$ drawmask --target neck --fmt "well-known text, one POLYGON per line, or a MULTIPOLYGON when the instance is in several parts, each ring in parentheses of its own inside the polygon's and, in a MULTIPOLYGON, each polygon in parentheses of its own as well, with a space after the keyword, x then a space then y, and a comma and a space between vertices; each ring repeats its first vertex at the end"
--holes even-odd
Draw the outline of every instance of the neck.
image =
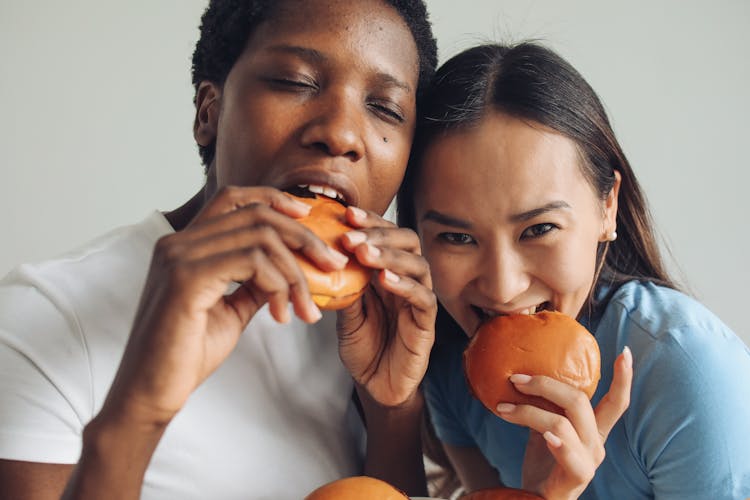
POLYGON ((206 186, 203 186, 194 196, 181 206, 171 211, 163 213, 165 217, 175 231, 179 231, 185 228, 193 219, 198 213, 204 205, 206 200, 205 198, 206 186))

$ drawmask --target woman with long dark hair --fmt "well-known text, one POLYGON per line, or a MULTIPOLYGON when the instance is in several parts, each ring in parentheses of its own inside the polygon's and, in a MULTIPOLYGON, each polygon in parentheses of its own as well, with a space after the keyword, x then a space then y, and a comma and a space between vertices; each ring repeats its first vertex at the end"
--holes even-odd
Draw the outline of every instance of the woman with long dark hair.
POLYGON ((706 498, 733 499, 750 497, 750 392, 742 381, 750 379, 750 353, 741 340, 707 309, 680 291, 667 272, 660 255, 647 205, 631 166, 616 139, 598 96, 573 67, 552 51, 530 42, 512 46, 488 45, 472 48, 447 61, 437 74, 425 104, 407 176, 398 196, 399 223, 418 232, 439 302, 436 344, 424 384, 432 426, 466 491, 501 485, 531 489, 549 498, 706 498), (467 341, 484 321, 501 314, 533 314, 540 310, 556 310, 576 318, 594 334, 601 351, 602 379, 591 401, 568 385, 529 373, 510 378, 520 392, 544 396, 566 410, 560 416, 529 405, 500 404, 500 419, 471 396, 462 373, 461 355, 467 341))

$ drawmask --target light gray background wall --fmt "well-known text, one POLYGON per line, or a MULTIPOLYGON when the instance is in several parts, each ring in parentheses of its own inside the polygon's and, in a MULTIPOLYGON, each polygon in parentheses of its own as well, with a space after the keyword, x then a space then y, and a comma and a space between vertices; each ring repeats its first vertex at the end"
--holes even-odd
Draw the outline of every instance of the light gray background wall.
MULTIPOLYGON (((138 221, 153 209, 171 209, 192 195, 202 183, 202 171, 192 137, 192 90, 189 78, 190 58, 205 0, 131 0, 125 3, 94 0, 16 2, 0 0, 0 275, 19 262, 50 257, 117 225, 138 221)), ((627 2, 592 0, 427 0, 440 46, 441 60, 474 43, 488 39, 515 40, 532 37, 543 40, 568 58, 597 90, 610 113, 614 127, 650 199, 660 230, 680 267, 673 264, 694 293, 750 344, 750 320, 745 310, 750 274, 745 256, 750 249, 748 195, 750 156, 746 150, 750 133, 750 3, 745 0, 631 0, 627 2)))

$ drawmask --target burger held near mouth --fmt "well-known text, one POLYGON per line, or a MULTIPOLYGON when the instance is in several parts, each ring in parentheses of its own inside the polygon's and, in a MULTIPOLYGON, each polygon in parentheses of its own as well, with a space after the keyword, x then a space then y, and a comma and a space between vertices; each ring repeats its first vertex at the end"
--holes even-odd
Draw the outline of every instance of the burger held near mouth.
MULTIPOLYGON (((297 260, 307 281, 313 300, 321 310, 337 310, 350 305, 361 296, 369 281, 371 272, 363 266, 354 258, 350 258, 346 265, 343 269, 332 271, 323 271, 314 265, 302 255, 297 254, 297 260)), ((330 246, 341 252, 346 252, 339 242, 342 235, 353 228, 347 224, 345 216, 346 206, 333 199, 319 194, 312 197, 303 197, 291 195, 296 199, 312 206, 308 215, 298 220, 330 246)))
POLYGON ((531 375, 545 375, 566 383, 583 391, 589 398, 593 396, 600 378, 600 352, 595 338, 576 320, 559 312, 543 311, 530 315, 517 314, 498 316, 482 324, 464 352, 464 370, 471 391, 489 410, 496 413, 498 403, 529 404, 561 414, 561 409, 546 399, 524 394, 515 389, 509 378, 515 373, 531 375))

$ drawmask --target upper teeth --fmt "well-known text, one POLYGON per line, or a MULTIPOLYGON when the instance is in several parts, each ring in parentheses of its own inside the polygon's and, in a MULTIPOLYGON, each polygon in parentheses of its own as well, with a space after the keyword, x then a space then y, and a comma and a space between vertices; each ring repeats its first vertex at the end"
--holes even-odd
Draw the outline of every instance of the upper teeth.
POLYGON ((298 187, 309 190, 310 192, 326 196, 327 197, 341 201, 345 200, 342 194, 336 190, 328 186, 318 185, 312 185, 314 184, 307 185, 299 184, 298 187))
MULTIPOLYGON (((539 310, 541 310, 541 305, 537 305, 521 311, 514 314, 519 314, 530 315, 534 314, 539 310)), ((502 314, 503 313, 493 310, 482 308, 481 307, 482 313, 490 318, 493 318, 502 314)))

